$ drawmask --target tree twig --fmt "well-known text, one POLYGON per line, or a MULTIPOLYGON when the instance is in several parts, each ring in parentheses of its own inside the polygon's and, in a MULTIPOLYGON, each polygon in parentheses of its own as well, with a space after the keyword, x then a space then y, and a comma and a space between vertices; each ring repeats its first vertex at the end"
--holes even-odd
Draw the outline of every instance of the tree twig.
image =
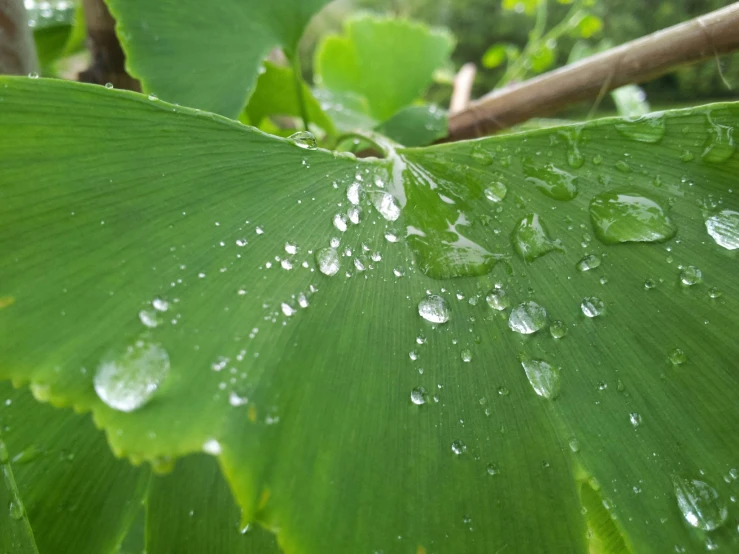
POLYGON ((450 102, 449 113, 453 114, 461 111, 467 107, 470 101, 472 88, 476 73, 476 66, 472 63, 466 63, 460 69, 454 79, 452 96, 450 102))
POLYGON ((83 82, 102 84, 110 83, 117 88, 140 91, 141 87, 139 82, 128 74, 125 69, 125 55, 115 33, 115 21, 102 0, 84 0, 84 8, 88 39, 88 44, 92 60, 89 68, 79 73, 78 79, 83 82))
POLYGON ((27 13, 23 0, 0 0, 0 74, 27 75, 38 70, 38 61, 33 36, 28 23, 27 13))
POLYGON ((474 102, 461 112, 451 115, 449 122, 449 135, 446 140, 458 140, 490 134, 535 117, 549 116, 568 104, 596 97, 605 89, 609 91, 624 85, 653 79, 680 66, 731 52, 739 49, 739 1, 731 5, 700 17, 624 44, 514 86, 494 91, 474 102))

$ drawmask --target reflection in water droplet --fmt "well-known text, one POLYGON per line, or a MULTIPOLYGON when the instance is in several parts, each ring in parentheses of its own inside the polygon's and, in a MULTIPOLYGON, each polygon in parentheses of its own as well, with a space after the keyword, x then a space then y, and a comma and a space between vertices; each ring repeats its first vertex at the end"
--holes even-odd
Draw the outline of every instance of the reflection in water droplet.
POLYGON ((683 350, 679 348, 674 348, 670 353, 668 357, 670 363, 676 366, 684 364, 687 360, 687 356, 683 350))
POLYGON ((484 190, 484 194, 487 199, 492 202, 498 203, 503 201, 507 193, 507 189, 506 185, 501 182, 494 182, 484 190))
POLYGON ((321 272, 322 273, 327 276, 332 276, 339 272, 340 266, 340 260, 338 252, 335 248, 328 247, 318 250, 315 255, 315 258, 321 272))
POLYGON ((733 134, 734 127, 718 124, 713 121, 710 115, 707 115, 708 135, 706 143, 703 151, 701 157, 704 162, 713 163, 720 163, 729 159, 735 153, 735 147, 733 134))
POLYGON ((571 448, 572 452, 576 453, 580 451, 580 446, 579 442, 576 438, 572 438, 569 442, 570 450, 571 448))
POLYGON ((461 353, 460 357, 462 361, 467 363, 472 361, 472 354, 470 349, 464 349, 461 353))
POLYGON ((343 233, 347 230, 347 224, 346 217, 342 214, 336 214, 333 219, 333 224, 336 229, 343 233))
POLYGON ((702 282, 702 274, 701 270, 694 266, 688 266, 681 269, 680 276, 680 280, 683 285, 688 286, 692 286, 698 284, 702 282))
POLYGON ((528 301, 518 305, 511 311, 508 323, 511 330, 523 334, 531 334, 537 332, 547 324, 547 316, 545 308, 532 301, 528 301))
POLYGON ((564 337, 567 333, 567 328, 565 324, 560 320, 554 320, 550 326, 550 333, 552 337, 556 339, 560 339, 564 337))
POLYGON ((576 267, 579 271, 583 272, 591 270, 596 268, 601 265, 601 260, 598 256, 591 254, 585 256, 577 263, 576 267))
POLYGON ((558 396, 560 388, 560 374, 559 369, 543 360, 524 360, 521 362, 527 377, 536 394, 548 399, 553 399, 558 396))
POLYGON ((400 217, 401 210, 394 196, 387 192, 373 191, 371 195, 372 204, 377 210, 383 218, 389 221, 395 221, 400 217))
POLYGON ((362 185, 358 182, 353 182, 347 189, 346 196, 350 203, 354 205, 358 205, 360 203, 362 191, 362 185))
POLYGON ((642 422, 642 418, 640 414, 635 412, 629 414, 629 419, 632 425, 632 426, 636 427, 640 426, 642 422))
POLYGON ((165 312, 167 311, 169 307, 169 303, 166 301, 160 298, 155 298, 152 302, 152 307, 153 305, 154 309, 160 312, 165 312))
POLYGON ((508 388, 504 386, 500 386, 497 390, 499 395, 503 396, 507 396, 510 392, 508 388))
POLYGON ((647 290, 651 290, 655 288, 656 288, 657 284, 656 283, 653 279, 647 279, 644 283, 644 288, 647 290))
POLYGON ((730 250, 734 250, 739 249, 739 212, 728 210, 724 210, 719 213, 708 218, 705 223, 708 233, 718 245, 730 250))
POLYGON ((493 289, 486 297, 486 300, 489 306, 495 310, 500 311, 507 309, 510 305, 510 301, 506 291, 500 288, 493 289))
POLYGON ((453 441, 451 446, 452 452, 456 455, 460 455, 466 452, 467 448, 464 442, 460 440, 457 440, 453 441))
POLYGON ((417 405, 421 405, 425 404, 426 400, 426 390, 422 387, 417 387, 412 390, 410 397, 413 404, 417 405))
POLYGON ((530 162, 524 162, 523 165, 524 172, 527 176, 526 181, 533 184, 541 192, 553 199, 560 201, 569 201, 574 199, 578 193, 578 189, 576 185, 576 176, 549 163, 542 167, 535 166, 530 162))
POLYGON ((306 131, 302 131, 293 134, 288 137, 291 140, 298 146, 302 148, 309 149, 317 149, 317 142, 316 137, 311 133, 306 131))
POLYGON ((140 322, 145 326, 149 328, 156 328, 160 323, 156 312, 152 310, 141 310, 138 315, 140 322))
POLYGON ((671 238, 677 233, 677 228, 665 211, 657 202, 639 193, 629 192, 608 191, 595 196, 590 202, 590 217, 596 236, 605 244, 614 244, 628 242, 661 242, 671 238))
POLYGON ((103 360, 97 369, 94 379, 94 387, 97 394, 104 403, 113 409, 125 412, 130 412, 144 406, 152 397, 161 384, 169 374, 170 364, 168 354, 160 345, 139 339, 134 346, 129 346, 121 356, 109 357, 103 360))
POLYGON ((598 298, 593 296, 584 298, 581 304, 581 309, 584 315, 590 318, 594 318, 603 314, 605 307, 603 301, 598 298))
POLYGON ((710 298, 715 299, 719 298, 723 295, 722 294, 721 290, 715 287, 711 287, 708 292, 710 298))
POLYGON ((436 295, 430 295, 420 301, 418 305, 418 314, 424 319, 432 323, 442 324, 448 321, 450 317, 450 311, 446 301, 443 297, 436 295))
POLYGON ((679 508, 687 522, 694 527, 707 531, 715 530, 725 523, 728 517, 728 510, 720 499, 717 491, 707 483, 699 480, 673 478, 674 490, 679 508))
POLYGON ((512 240, 513 246, 518 255, 526 262, 531 262, 539 257, 556 250, 563 250, 558 241, 553 241, 549 236, 538 214, 529 214, 520 220, 514 229, 512 236, 512 240))
POLYGON ((624 136, 633 140, 646 143, 659 143, 665 134, 665 123, 662 114, 649 114, 633 119, 626 119, 615 125, 618 132, 624 136))

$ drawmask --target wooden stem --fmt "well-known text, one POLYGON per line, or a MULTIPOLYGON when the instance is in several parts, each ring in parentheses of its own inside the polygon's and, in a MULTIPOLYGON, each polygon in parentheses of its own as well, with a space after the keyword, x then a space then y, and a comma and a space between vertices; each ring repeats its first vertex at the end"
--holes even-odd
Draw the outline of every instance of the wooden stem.
POLYGON ((38 61, 32 32, 28 24, 28 19, 23 0, 0 0, 0 74, 25 75, 38 71, 38 61))
POLYGON ((460 69, 454 79, 453 90, 449 110, 450 114, 458 113, 468 106, 470 101, 472 88, 476 73, 476 66, 472 63, 466 63, 460 69))
POLYGON ((570 103, 594 98, 623 85, 647 81, 683 65, 719 56, 739 49, 739 1, 728 6, 692 20, 646 36, 519 84, 494 91, 473 102, 466 109, 450 116, 448 141, 473 138, 493 133, 534 117, 549 116, 570 103))

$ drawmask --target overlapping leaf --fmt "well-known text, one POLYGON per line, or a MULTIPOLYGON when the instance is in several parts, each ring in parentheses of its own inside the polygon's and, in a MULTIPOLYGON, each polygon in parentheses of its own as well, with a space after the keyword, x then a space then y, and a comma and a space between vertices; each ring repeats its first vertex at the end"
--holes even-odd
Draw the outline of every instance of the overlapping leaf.
POLYGON ((736 250, 737 216, 735 135, 739 108, 729 103, 634 121, 610 120, 424 149, 402 149, 386 160, 361 161, 267 136, 226 120, 127 93, 72 84, 8 79, 0 90, 0 161, 0 273, 0 377, 33 384, 37 397, 91 411, 117 452, 164 467, 172 457, 203 450, 217 455, 247 521, 258 520, 276 531, 284 552, 572 552, 737 549, 736 504, 739 442, 734 431, 738 403, 736 250), (524 318, 520 310, 532 301, 547 311, 524 318), (603 239, 660 238, 606 246, 603 239), (117 389, 109 378, 112 371, 131 386, 117 389))

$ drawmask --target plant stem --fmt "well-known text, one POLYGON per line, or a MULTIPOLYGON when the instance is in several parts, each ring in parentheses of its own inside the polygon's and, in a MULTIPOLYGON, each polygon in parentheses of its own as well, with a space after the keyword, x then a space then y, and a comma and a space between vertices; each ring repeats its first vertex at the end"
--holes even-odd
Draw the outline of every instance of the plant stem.
POLYGON ((287 55, 290 60, 293 71, 297 98, 301 116, 305 130, 309 131, 309 118, 304 95, 302 78, 302 74, 299 55, 298 55, 297 51, 287 55))

